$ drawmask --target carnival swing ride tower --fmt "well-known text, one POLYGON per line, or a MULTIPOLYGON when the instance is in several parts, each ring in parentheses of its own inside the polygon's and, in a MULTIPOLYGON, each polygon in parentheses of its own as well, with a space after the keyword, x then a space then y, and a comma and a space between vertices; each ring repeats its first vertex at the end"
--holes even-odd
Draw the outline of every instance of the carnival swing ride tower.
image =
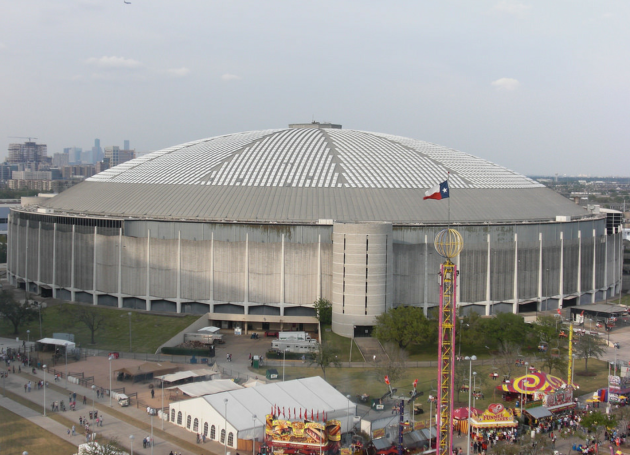
POLYGON ((454 385, 454 354, 456 323, 456 291, 458 271, 456 266, 451 260, 459 255, 463 247, 463 240, 460 232, 450 228, 440 231, 437 235, 434 242, 436 251, 446 260, 441 264, 440 273, 439 326, 438 390, 437 399, 439 408, 438 414, 438 425, 439 429, 437 451, 437 455, 452 455, 452 420, 454 385))

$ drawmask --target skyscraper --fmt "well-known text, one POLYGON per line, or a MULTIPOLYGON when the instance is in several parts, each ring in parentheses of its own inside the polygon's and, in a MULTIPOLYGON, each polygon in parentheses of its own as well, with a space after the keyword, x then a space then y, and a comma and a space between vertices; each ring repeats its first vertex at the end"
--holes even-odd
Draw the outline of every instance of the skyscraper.
POLYGON ((124 150, 129 150, 130 148, 130 141, 128 140, 124 140, 124 150))
POLYGON ((104 155, 100 143, 100 139, 96 138, 94 141, 94 145, 92 148, 92 162, 95 163, 103 160, 104 155))
POLYGON ((119 146, 113 146, 111 147, 105 147, 105 158, 109 158, 110 162, 110 167, 113 167, 125 162, 131 160, 135 158, 135 150, 121 150, 119 146))
POLYGON ((37 144, 34 142, 26 142, 23 144, 9 144, 8 153, 6 161, 7 163, 16 164, 21 163, 26 164, 36 170, 38 169, 39 165, 47 156, 47 146, 44 144, 37 144))

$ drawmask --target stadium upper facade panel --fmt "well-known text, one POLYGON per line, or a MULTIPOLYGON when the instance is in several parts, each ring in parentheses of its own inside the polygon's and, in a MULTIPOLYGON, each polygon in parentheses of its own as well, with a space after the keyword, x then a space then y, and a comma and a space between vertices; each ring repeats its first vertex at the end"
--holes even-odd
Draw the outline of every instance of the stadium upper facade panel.
POLYGON ((148 217, 213 221, 274 222, 317 222, 323 219, 342 221, 386 221, 398 224, 417 223, 440 223, 447 217, 446 205, 422 201, 424 191, 449 177, 449 185, 454 191, 451 201, 451 218, 455 222, 506 221, 553 219, 558 215, 577 217, 588 215, 583 209, 527 177, 483 159, 432 143, 397 136, 353 130, 344 130, 337 126, 314 123, 282 129, 245 132, 204 139, 157 151, 107 170, 68 190, 46 204, 50 208, 73 213, 129 217, 148 217))

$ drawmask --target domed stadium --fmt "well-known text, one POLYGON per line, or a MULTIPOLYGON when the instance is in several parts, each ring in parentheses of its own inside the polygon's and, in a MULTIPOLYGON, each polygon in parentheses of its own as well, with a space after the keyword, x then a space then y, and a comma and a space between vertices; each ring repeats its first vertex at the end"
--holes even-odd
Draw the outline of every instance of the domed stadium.
POLYGON ((321 297, 333 303, 333 331, 345 336, 369 335, 376 316, 395 306, 412 305, 428 309, 438 304, 438 273, 441 260, 433 248, 434 236, 450 222, 463 236, 465 247, 456 259, 460 272, 457 301, 464 313, 529 312, 592 303, 620 292, 621 235, 604 213, 586 210, 531 179, 483 159, 428 142, 385 134, 344 129, 340 125, 309 123, 282 129, 243 132, 199 140, 154 152, 102 172, 50 199, 36 199, 35 203, 12 211, 9 223, 9 278, 14 285, 64 300, 163 312, 205 313, 216 326, 249 330, 318 330, 313 303, 321 297), (426 191, 448 178, 449 200, 423 200, 426 191))

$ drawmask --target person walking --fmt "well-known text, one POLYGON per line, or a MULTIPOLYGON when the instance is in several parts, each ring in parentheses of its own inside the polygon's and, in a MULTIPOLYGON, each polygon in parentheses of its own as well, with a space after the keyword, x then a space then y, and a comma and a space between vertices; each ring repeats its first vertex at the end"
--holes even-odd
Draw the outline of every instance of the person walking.
POLYGON ((87 401, 87 398, 84 394, 83 401, 83 405, 86 405, 87 401))
POLYGON ((151 398, 153 399, 155 394, 155 390, 153 389, 151 389, 151 398))
POLYGON ((76 434, 76 430, 75 425, 72 425, 71 432, 72 430, 72 436, 75 436, 76 434))

